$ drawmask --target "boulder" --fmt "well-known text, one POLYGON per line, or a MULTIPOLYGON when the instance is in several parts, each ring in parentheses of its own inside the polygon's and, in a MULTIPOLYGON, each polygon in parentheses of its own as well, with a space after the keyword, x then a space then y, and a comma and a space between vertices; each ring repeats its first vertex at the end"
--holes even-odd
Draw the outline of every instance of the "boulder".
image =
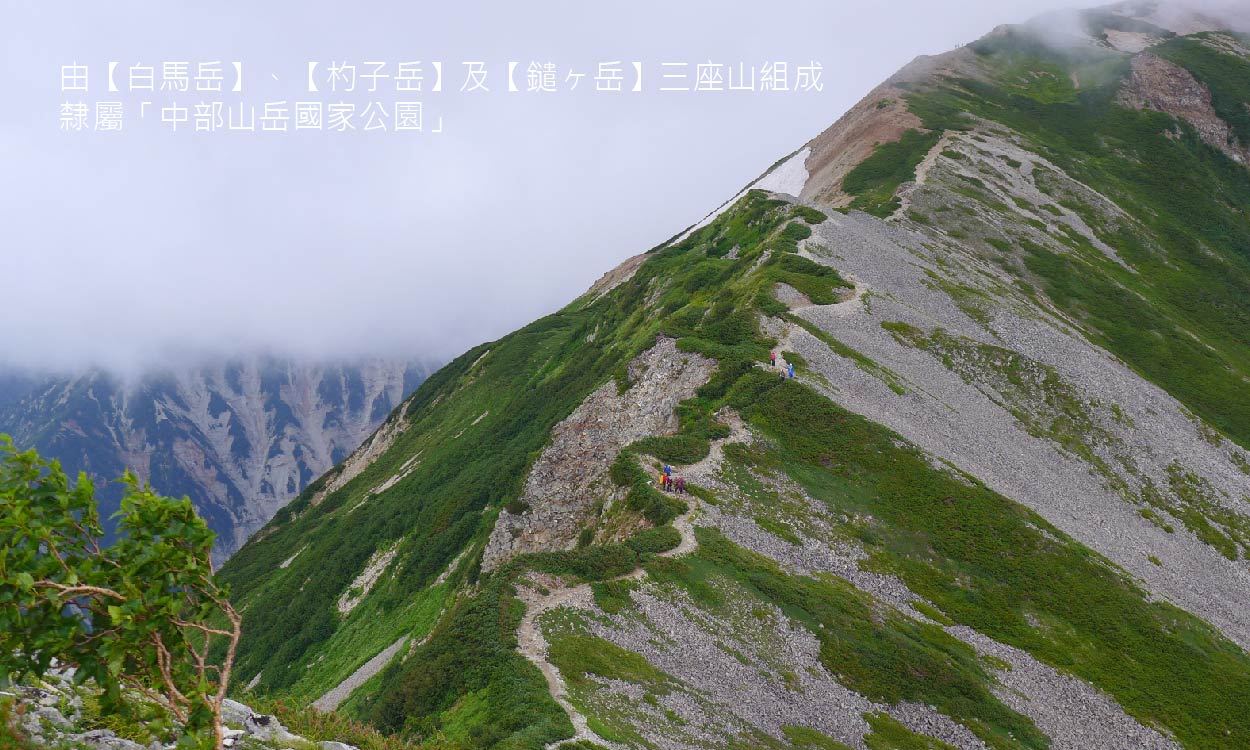
POLYGON ((144 750, 144 746, 127 739, 119 737, 109 730, 93 730, 70 738, 76 740, 78 744, 94 750, 144 750))
POLYGON ((270 743, 289 743, 303 741, 300 737, 291 733, 273 715, 255 714, 250 714, 243 723, 243 728, 247 733, 260 740, 270 743))
POLYGON ((222 708, 222 719, 224 723, 230 726, 237 727, 243 726, 246 720, 254 713, 251 708, 237 701, 227 698, 223 701, 222 708))

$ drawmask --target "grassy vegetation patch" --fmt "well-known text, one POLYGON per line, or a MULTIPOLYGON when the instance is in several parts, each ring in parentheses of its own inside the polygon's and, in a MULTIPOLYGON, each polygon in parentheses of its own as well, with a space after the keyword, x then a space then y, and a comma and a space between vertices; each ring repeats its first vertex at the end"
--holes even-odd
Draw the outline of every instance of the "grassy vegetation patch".
POLYGON ((793 725, 782 725, 783 734, 794 750, 850 750, 849 746, 839 742, 816 730, 805 726, 793 725))
POLYGON ((1002 705, 991 693, 992 682, 971 648, 932 625, 921 623, 877 602, 841 579, 819 579, 787 575, 773 561, 740 548, 712 529, 698 528, 698 564, 657 559, 648 569, 655 577, 684 585, 695 599, 714 605, 719 602, 716 583, 719 577, 729 578, 807 627, 821 643, 820 660, 843 684, 872 699, 890 703, 915 700, 938 708, 999 748, 1044 748, 1047 741, 1029 720, 1002 705))
POLYGON ((797 242, 810 238, 812 235, 812 231, 807 223, 795 222, 786 225, 782 231, 780 237, 780 244, 784 243, 783 249, 790 252, 797 252, 797 242))
MULTIPOLYGON (((1096 252, 1058 255, 1028 242, 1019 243, 1032 281, 1064 312, 1081 321, 1088 335, 1244 447, 1250 444, 1250 402, 1238 396, 1250 374, 1250 309, 1240 302, 1250 297, 1250 217, 1243 208, 1250 203, 1250 172, 1205 144, 1189 126, 1160 113, 1132 110, 1116 105, 1115 97, 1128 68, 1124 60, 1114 56, 1063 57, 1020 34, 1006 34, 974 46, 996 68, 1058 69, 1082 80, 1082 89, 1067 99, 1034 95, 1003 82, 955 80, 909 94, 908 106, 933 131, 966 125, 965 112, 992 119, 1015 131, 1068 175, 1108 196, 1140 223, 1112 227, 1100 215, 1077 203, 1071 206, 1136 272, 1129 271, 1096 252)), ((1178 38, 1158 48, 1198 71, 1213 65, 1208 86, 1224 91, 1247 118, 1244 63, 1232 64, 1210 49, 1178 38)), ((1064 238, 1085 250, 1084 239, 1064 238)))
POLYGON ((795 205, 792 210, 792 215, 801 219, 811 225, 817 225, 823 223, 827 218, 826 214, 819 210, 808 206, 800 205, 795 205))
POLYGON ((574 687, 585 687, 592 676, 601 678, 622 680, 642 686, 652 694, 665 695, 678 683, 675 679, 654 667, 641 655, 621 648, 610 642, 590 634, 569 634, 561 636, 550 636, 549 658, 560 670, 561 675, 574 687))
POLYGON ((915 128, 904 132, 897 141, 879 145, 870 156, 848 173, 843 181, 842 188, 847 194, 855 196, 851 206, 882 218, 889 216, 899 207, 899 201, 893 196, 899 186, 915 178, 915 169, 940 139, 940 131, 923 132, 915 128))
POLYGON ((870 713, 864 715, 871 728, 871 732, 864 738, 869 750, 957 750, 952 746, 934 738, 919 734, 912 731, 892 717, 884 713, 870 713))
POLYGON ((1070 671, 1106 691, 1143 723, 1166 726, 1187 747, 1212 749, 1250 743, 1250 728, 1235 718, 1250 713, 1250 657, 1202 621, 1166 603, 1152 602, 1114 567, 1074 542, 1033 513, 978 484, 968 484, 932 467, 919 451, 901 446, 892 432, 841 409, 799 383, 760 377, 743 415, 780 447, 748 453, 760 470, 783 472, 840 514, 867 514, 876 520, 875 564, 898 575, 909 587, 954 620, 1028 652, 1058 669, 1070 671))
POLYGON ((806 296, 815 305, 833 304, 839 301, 838 289, 854 288, 835 269, 794 254, 779 254, 773 256, 765 265, 765 275, 773 281, 788 284, 806 296))

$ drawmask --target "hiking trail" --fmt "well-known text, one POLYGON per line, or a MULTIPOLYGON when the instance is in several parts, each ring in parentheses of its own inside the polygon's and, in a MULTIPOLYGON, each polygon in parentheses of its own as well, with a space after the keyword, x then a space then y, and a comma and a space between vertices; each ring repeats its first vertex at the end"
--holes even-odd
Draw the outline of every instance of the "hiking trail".
MULTIPOLYGON (((562 606, 581 608, 593 607, 593 594, 589 582, 574 586, 550 589, 547 594, 528 586, 518 586, 518 596, 527 607, 517 632, 518 650, 543 673, 553 698, 567 713, 574 727, 574 736, 549 744, 547 748, 554 748, 567 742, 588 741, 610 748, 621 748, 619 744, 606 740, 590 729, 586 717, 569 701, 567 685, 558 668, 548 660, 548 643, 537 620, 543 613, 562 606)), ((681 542, 672 549, 658 554, 664 557, 674 557, 687 554, 697 547, 691 519, 698 509, 698 500, 688 495, 690 508, 686 513, 673 520, 672 525, 679 531, 681 542)), ((638 580, 646 576, 646 571, 640 567, 627 574, 610 579, 611 581, 638 580)))
MULTIPOLYGON (((808 301, 791 301, 787 303, 791 312, 796 313, 801 310, 817 307, 831 312, 838 317, 846 317, 863 311, 865 306, 864 299, 868 290, 867 285, 848 273, 846 280, 854 285, 848 298, 836 303, 825 305, 817 305, 808 301)), ((782 333, 778 337, 774 350, 777 354, 776 364, 771 368, 786 374, 789 365, 782 353, 793 349, 792 336, 799 327, 792 323, 783 323, 782 333)))
MULTIPOLYGON (((527 607, 517 632, 518 651, 540 669, 546 680, 552 697, 567 713, 574 727, 574 736, 546 746, 552 749, 567 742, 588 741, 610 748, 623 747, 601 737, 590 728, 586 718, 569 700, 567 684, 557 667, 548 660, 548 644, 538 620, 544 613, 562 606, 587 609, 594 607, 592 588, 589 582, 570 587, 549 588, 546 594, 532 586, 518 586, 518 596, 527 607)), ((715 417, 730 427, 730 436, 711 442, 708 455, 698 462, 684 467, 673 467, 675 476, 680 468, 688 483, 713 478, 723 461, 723 446, 728 443, 749 441, 750 434, 740 416, 732 409, 721 409, 715 417)), ((696 496, 687 494, 682 497, 688 502, 688 510, 671 522, 680 535, 680 544, 669 550, 657 554, 662 557, 679 557, 692 553, 697 547, 693 519, 702 506, 696 496)), ((646 576, 646 570, 640 567, 631 572, 608 580, 640 580, 646 576)))

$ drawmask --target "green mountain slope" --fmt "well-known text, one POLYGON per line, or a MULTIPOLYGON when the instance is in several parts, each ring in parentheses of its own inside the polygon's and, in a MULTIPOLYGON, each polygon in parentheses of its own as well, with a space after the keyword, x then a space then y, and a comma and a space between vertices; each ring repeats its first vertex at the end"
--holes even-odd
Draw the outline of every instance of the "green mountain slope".
POLYGON ((1122 8, 1082 16, 1089 38, 1058 50, 1027 28, 1002 28, 969 48, 907 69, 774 172, 808 174, 806 182, 761 181, 798 199, 752 189, 703 225, 629 261, 564 310, 463 355, 424 383, 356 454, 315 483, 232 558, 223 571, 245 616, 239 687, 344 712, 433 747, 535 748, 568 740, 568 747, 985 748, 1250 747, 1250 566, 1250 415, 1246 415, 1250 170, 1236 160, 1246 139, 1233 102, 1246 104, 1244 38, 1215 32, 1179 35, 1122 8), (874 119, 897 136, 848 166, 828 157, 874 119), (667 462, 691 491, 662 492, 656 477, 667 462), (1126 33, 1151 45, 1125 53, 1126 33))
MULTIPOLYGON (((1250 406, 1241 398, 1250 369, 1250 309, 1244 303, 1250 290, 1250 172, 1203 142, 1191 124, 1159 112, 1132 110, 1118 101, 1130 62, 1120 54, 1074 60, 1061 52, 1031 47, 1009 34, 972 45, 983 66, 1000 73, 994 80, 946 79, 932 90, 918 91, 908 101, 932 132, 968 131, 979 118, 991 119, 1017 134, 1071 178, 1095 187, 1132 218, 1108 217, 1076 196, 1057 194, 1055 200, 1081 217, 1128 265, 1117 264, 1076 237, 1060 238, 1074 253, 1055 253, 1007 230, 999 239, 1015 248, 1000 252, 1025 265, 1021 275, 1033 281, 1060 308, 1077 319, 1093 338, 1245 447, 1250 445, 1250 406), (1019 83, 1023 70, 1032 78, 1027 86, 1019 83)), ((1215 51, 1204 44, 1211 35, 1170 40, 1153 53, 1201 71, 1209 67, 1223 74, 1212 88, 1213 102, 1230 101, 1227 108, 1246 117, 1245 102, 1250 99, 1250 58, 1215 51)), ((1250 144, 1250 134, 1237 126, 1229 136, 1250 144)))

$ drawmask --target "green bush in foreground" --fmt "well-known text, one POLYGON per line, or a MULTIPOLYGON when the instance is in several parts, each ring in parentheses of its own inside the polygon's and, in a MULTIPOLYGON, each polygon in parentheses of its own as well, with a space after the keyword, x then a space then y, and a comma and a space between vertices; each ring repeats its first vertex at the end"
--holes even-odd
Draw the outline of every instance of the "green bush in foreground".
POLYGON ((83 474, 72 487, 58 463, 42 461, 34 451, 17 453, 8 437, 0 434, 0 680, 43 675, 56 663, 75 668, 77 681, 93 680, 102 688, 100 707, 109 714, 140 719, 156 736, 178 737, 180 747, 222 748, 221 708, 240 631, 240 619, 215 581, 210 557, 214 536, 186 498, 179 500, 158 496, 128 473, 122 480, 128 487, 119 512, 121 538, 109 548, 98 546, 102 533, 92 482, 83 474), (210 659, 209 650, 224 640, 227 658, 218 665, 210 659))

